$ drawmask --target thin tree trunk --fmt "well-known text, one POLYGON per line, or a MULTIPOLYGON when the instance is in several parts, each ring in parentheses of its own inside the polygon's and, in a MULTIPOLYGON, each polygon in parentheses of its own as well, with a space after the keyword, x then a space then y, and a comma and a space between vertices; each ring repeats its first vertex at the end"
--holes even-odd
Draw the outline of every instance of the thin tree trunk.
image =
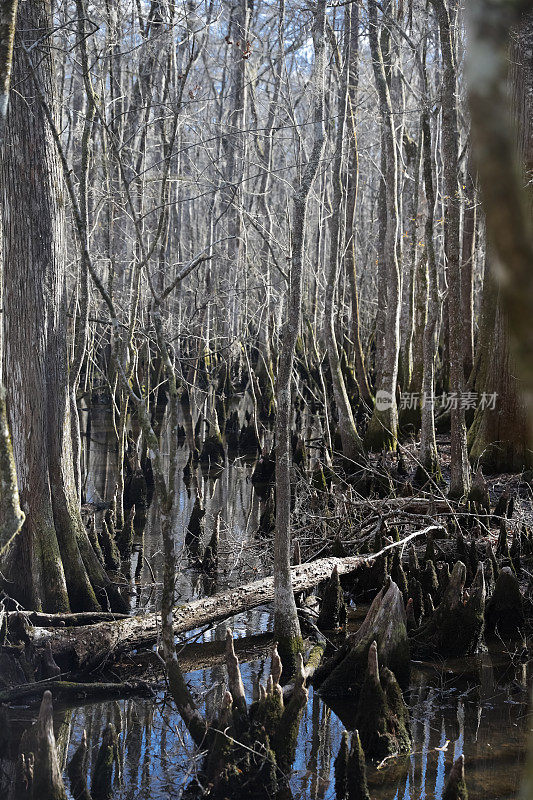
POLYGON ((421 435, 419 454, 419 467, 423 472, 417 476, 423 480, 428 476, 440 481, 440 470, 436 443, 434 413, 435 381, 435 363, 438 341, 439 292, 434 240, 435 192, 433 185, 432 152, 432 144, 429 109, 428 105, 426 65, 426 53, 424 52, 422 63, 422 73, 425 105, 422 117, 423 172, 426 201, 425 242, 427 257, 428 281, 428 302, 423 344, 423 365, 421 435))
POLYGON ((274 632, 279 644, 279 651, 289 675, 294 671, 297 651, 301 648, 301 636, 291 580, 291 526, 290 522, 291 494, 290 470, 291 462, 290 443, 292 399, 291 385, 296 343, 301 323, 302 309, 303 259, 308 197, 317 172, 325 145, 324 103, 325 51, 325 18, 326 0, 318 0, 313 29, 313 40, 315 52, 314 87, 314 139, 313 148, 299 186, 295 190, 293 202, 292 247, 289 292, 287 300, 286 317, 283 327, 277 386, 276 453, 276 529, 274 549, 274 577, 275 591, 274 614, 274 632))
POLYGON ((471 158, 469 156, 465 171, 464 185, 465 187, 463 207, 463 224, 461 258, 461 293, 463 328, 464 372, 465 379, 467 382, 473 368, 474 354, 474 270, 476 239, 476 223, 477 219, 475 175, 471 158))
POLYGON ((373 414, 365 438, 365 443, 371 450, 395 449, 397 441, 398 417, 396 395, 400 338, 399 333, 400 307, 400 275, 397 248, 398 243, 397 150, 394 119, 389 88, 386 75, 382 49, 378 35, 377 5, 376 0, 369 0, 369 37, 374 76, 379 98, 380 114, 383 127, 382 140, 385 149, 386 163, 385 183, 386 219, 384 247, 385 269, 384 273, 387 285, 386 312, 386 321, 383 345, 382 363, 373 414))
MULTIPOLYGON (((363 448, 355 423, 341 367, 335 329, 335 296, 338 284, 339 272, 339 251, 342 244, 342 236, 341 232, 343 188, 342 184, 344 135, 347 109, 347 98, 349 59, 345 52, 345 62, 339 89, 339 100, 337 126, 336 151, 333 168, 333 191, 332 204, 334 212, 331 218, 331 226, 329 262, 325 296, 324 325, 325 337, 339 423, 339 429, 344 457, 353 462, 360 460, 363 448)), ((345 36, 349 46, 349 32, 345 21, 345 36)))
POLYGON ((442 92, 442 147, 444 164, 445 222, 445 251, 447 260, 450 378, 450 391, 455 394, 456 399, 451 408, 451 470, 449 495, 457 498, 467 494, 470 486, 470 470, 467 450, 465 412, 461 401, 464 390, 463 326, 461 296, 460 227, 460 193, 458 177, 458 145, 459 139, 457 109, 457 82, 455 44, 450 12, 451 4, 445 0, 433 0, 439 26, 443 69, 442 92))
POLYGON ((357 113, 359 70, 358 60, 359 56, 359 5, 355 3, 345 6, 345 34, 348 38, 348 161, 346 183, 346 233, 347 241, 345 246, 344 267, 349 283, 351 298, 351 333, 353 340, 356 379, 361 397, 364 403, 371 407, 372 399, 361 339, 359 304, 359 292, 357 282, 356 240, 355 231, 359 168, 357 137, 357 113))
POLYGON ((0 5, 0 145, 3 140, 5 123, 6 121, 11 78, 13 47, 14 42, 18 0, 1 0, 0 5))

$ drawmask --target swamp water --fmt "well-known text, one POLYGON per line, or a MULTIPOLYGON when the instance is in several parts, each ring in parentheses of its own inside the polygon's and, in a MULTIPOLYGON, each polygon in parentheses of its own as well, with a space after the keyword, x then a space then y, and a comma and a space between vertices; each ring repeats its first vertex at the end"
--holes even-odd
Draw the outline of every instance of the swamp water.
MULTIPOLYGON (((453 760, 463 753, 470 800, 511 800, 519 790, 531 718, 528 714, 528 687, 532 683, 523 653, 503 650, 457 661, 413 664, 411 684, 407 699, 410 710, 413 745, 411 755, 368 767, 369 792, 373 800, 440 800, 453 760)), ((56 738, 64 767, 86 728, 89 747, 89 775, 97 753, 104 725, 113 721, 119 733, 123 776, 115 785, 114 800, 168 800, 180 797, 184 788, 200 766, 183 723, 161 689, 154 697, 55 708, 56 738)), ((241 459, 229 464, 216 479, 197 477, 205 508, 205 542, 210 535, 215 515, 220 514, 219 570, 216 581, 207 585, 189 565, 183 543, 197 488, 181 485, 176 539, 179 552, 183 550, 181 570, 177 587, 181 602, 252 579, 271 571, 271 555, 256 535, 262 505, 250 481, 252 466, 241 459)), ((265 681, 270 671, 271 642, 263 634, 271 629, 270 609, 265 606, 203 631, 187 633, 180 654, 188 681, 198 699, 202 712, 211 719, 218 710, 227 683, 222 653, 226 626, 233 627, 235 637, 249 637, 250 646, 238 653, 244 685, 249 702, 258 676, 265 681), (201 643, 220 642, 219 648, 201 643)), ((288 797, 304 800, 315 798, 335 798, 334 765, 343 730, 352 728, 355 710, 352 700, 331 709, 310 687, 308 704, 302 719, 288 797)), ((132 579, 131 602, 134 614, 155 609, 159 601, 162 558, 157 506, 154 502, 147 513, 143 554, 138 543, 132 559, 132 576, 139 565, 137 582, 132 579)), ((8 798, 21 734, 36 716, 37 707, 10 709, 0 734, 0 798, 8 798)), ((96 470, 103 462, 95 445, 91 456, 96 470)), ((102 475, 98 475, 94 485, 102 487, 102 475)), ((364 615, 365 608, 359 608, 356 616, 364 615)))

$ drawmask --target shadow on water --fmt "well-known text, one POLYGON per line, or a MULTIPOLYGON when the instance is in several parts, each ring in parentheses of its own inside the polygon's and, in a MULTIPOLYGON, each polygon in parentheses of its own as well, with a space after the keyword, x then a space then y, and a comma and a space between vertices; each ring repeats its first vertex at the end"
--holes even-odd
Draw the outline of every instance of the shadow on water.
MULTIPOLYGON (((458 661, 414 664, 407 700, 410 708, 413 746, 411 755, 367 768, 371 800, 440 800, 452 761, 464 752, 470 800, 506 800, 517 796, 529 728, 526 667, 513 654, 497 651, 458 661)), ((63 768, 79 743, 84 728, 89 742, 89 773, 94 763, 105 724, 113 721, 119 734, 123 778, 115 784, 115 800, 176 799, 199 767, 188 733, 172 705, 160 691, 153 699, 138 698, 65 708, 56 707, 55 725, 63 768)), ((204 544, 208 541, 216 516, 220 514, 219 570, 210 591, 217 591, 271 570, 271 548, 258 547, 257 531, 262 505, 250 482, 251 466, 242 459, 230 462, 217 478, 195 475, 196 485, 180 486, 176 541, 182 556, 176 591, 181 601, 205 594, 205 586, 190 562, 184 539, 196 496, 200 494, 205 511, 204 544)), ((328 707, 311 687, 307 707, 303 715, 290 782, 293 799, 334 798, 334 764, 344 728, 353 729, 355 710, 349 701, 340 707, 328 707)), ((144 535, 137 538, 132 564, 131 596, 133 611, 153 610, 159 604, 162 556, 157 504, 148 509, 144 535), (136 570, 139 554, 143 557, 140 569, 136 570)), ((257 677, 266 680, 270 669, 270 639, 255 635, 271 630, 270 609, 260 608, 234 618, 231 624, 237 637, 255 637, 255 646, 240 654, 243 682, 250 701, 257 677)), ((220 658, 201 655, 189 645, 181 653, 183 665, 203 713, 210 719, 217 713, 226 687, 226 670, 220 658)), ((0 797, 9 797, 8 788, 13 779, 20 735, 38 713, 34 707, 10 709, 0 732, 0 797)), ((197 643, 223 641, 227 625, 222 623, 207 631, 191 632, 186 638, 197 643)), ((94 467, 109 468, 98 447, 108 447, 108 439, 99 433, 93 447, 94 467)), ((97 474, 90 491, 102 498, 113 480, 97 474)))

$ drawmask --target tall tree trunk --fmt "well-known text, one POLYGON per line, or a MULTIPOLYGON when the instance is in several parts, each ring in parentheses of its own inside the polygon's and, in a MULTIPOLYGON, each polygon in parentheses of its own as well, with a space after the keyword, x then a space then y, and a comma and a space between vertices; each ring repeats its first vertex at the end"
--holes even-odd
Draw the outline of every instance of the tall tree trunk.
POLYGON ((450 496, 461 497, 468 492, 470 483, 470 472, 467 449, 465 415, 464 407, 461 401, 464 390, 463 326, 461 298, 460 227, 460 194, 458 176, 458 154, 459 140, 457 106, 457 87, 456 50, 450 8, 457 0, 432 0, 439 26, 443 73, 442 86, 442 139, 445 205, 445 250, 447 262, 448 294, 449 355, 450 363, 450 392, 456 395, 451 407, 451 457, 450 496))
POLYGON ((8 412, 22 505, 27 517, 22 532, 8 556, 9 568, 3 567, 4 589, 29 607, 56 610, 99 609, 95 593, 110 584, 91 547, 81 519, 74 477, 70 417, 66 315, 66 244, 64 236, 64 202, 58 157, 41 98, 53 109, 54 100, 50 5, 28 0, 19 9, 18 30, 13 73, 17 88, 10 106, 2 165, 3 213, 3 263, 10 266, 4 273, 5 288, 4 307, 5 361, 8 412), (31 68, 25 50, 40 41, 38 66, 31 68))
POLYGON ((340 83, 337 127, 336 152, 333 168, 333 193, 332 202, 334 211, 331 222, 329 265, 325 296, 325 308, 324 317, 325 337, 339 423, 339 429, 344 457, 353 462, 357 461, 362 453, 362 443, 356 427, 341 367, 335 329, 335 294, 337 289, 339 273, 339 251, 342 245, 341 225, 342 219, 341 213, 343 190, 342 182, 343 162, 343 146, 347 107, 348 72, 349 68, 349 16, 347 21, 345 16, 345 61, 340 83))
POLYGON ((371 450, 396 449, 398 421, 398 413, 396 399, 399 348, 400 288, 400 276, 397 253, 398 235, 397 164, 397 148, 393 112, 381 46, 378 34, 377 5, 376 0, 369 0, 369 40, 375 80, 379 98, 380 114, 383 127, 382 143, 385 149, 386 161, 385 184, 386 218, 384 248, 386 288, 386 311, 382 363, 373 414, 366 434, 365 443, 371 450))
POLYGON ((348 278, 351 296, 351 333, 353 340, 356 379, 362 400, 370 407, 372 399, 361 339, 356 253, 355 224, 358 188, 359 165, 357 139, 357 111, 359 72, 359 6, 355 3, 346 5, 344 22, 349 48, 347 56, 349 61, 348 74, 348 165, 346 181, 346 233, 347 239, 344 258, 344 267, 348 278))
MULTIPOLYGON (((20 532, 24 521, 24 515, 20 507, 17 479, 8 424, 5 389, 1 385, 0 390, 0 557, 4 554, 11 543, 14 536, 20 532)), ((0 147, 3 141, 7 113, 11 76, 13 48, 18 0, 3 0, 0 4, 0 147)), ((0 280, 0 297, 2 297, 3 280, 0 280)), ((2 351, 2 338, 0 333, 0 351, 2 351)), ((0 352, 0 366, 2 363, 2 352, 0 352)))
POLYGON ((419 457, 418 479, 425 480, 427 476, 440 480, 441 477, 436 443, 434 414, 435 364, 438 342, 439 294, 437 269, 434 242, 434 228, 435 194, 433 183, 432 154, 432 144, 426 66, 426 55, 424 51, 422 66, 422 74, 425 106, 422 117, 423 172, 426 201, 425 242, 427 257, 428 283, 428 302, 423 344, 423 366, 421 434, 419 457))
MULTIPOLYGON (((485 393, 486 403, 478 405, 472 426, 469 432, 470 457, 475 462, 480 462, 487 471, 518 471, 533 463, 533 454, 529 447, 526 409, 520 396, 524 388, 521 361, 527 338, 519 339, 519 350, 512 349, 509 334, 509 323, 530 326, 530 322, 522 321, 508 301, 509 287, 505 284, 499 285, 497 269, 485 273, 483 312, 480 329, 480 352, 475 387, 479 395, 485 393)), ((502 89, 507 93, 505 85, 510 78, 511 96, 511 110, 516 122, 516 147, 527 188, 523 212, 531 225, 533 202, 531 178, 533 166, 533 127, 531 120, 533 109, 533 15, 529 14, 521 22, 511 45, 508 77, 505 62, 501 73, 502 89)), ((506 220, 508 209, 507 204, 514 199, 506 185, 507 195, 498 215, 494 217, 494 209, 489 207, 487 217, 489 238, 494 241, 495 230, 506 220)), ((484 198, 488 195, 487 174, 493 167, 489 160, 495 156, 488 153, 486 161, 478 162, 484 178, 484 198)), ((480 137, 477 109, 474 105, 473 123, 477 138, 473 139, 476 145, 485 139, 485 130, 480 137)), ((510 253, 521 251, 520 234, 518 229, 512 232, 510 253)), ((519 279, 516 288, 520 294, 519 306, 528 295, 524 291, 530 284, 529 276, 523 284, 519 279)), ((489 267, 495 260, 499 264, 503 254, 497 249, 489 254, 489 267)), ((513 225, 520 223, 520 199, 513 211, 513 225)), ((493 201, 492 191, 497 188, 491 176, 489 200, 493 201)), ((509 178, 513 173, 512 160, 514 155, 510 151, 509 178)), ((498 158, 503 151, 499 134, 498 158)), ((503 42, 507 44, 505 30, 498 34, 504 36, 503 42)), ((509 119, 502 122, 509 128, 509 119)), ((499 102, 495 96, 491 102, 499 102)))
POLYGON ((501 302, 500 293, 487 264, 484 285, 483 318, 480 324, 480 334, 478 346, 480 350, 480 361, 475 389, 478 397, 478 402, 473 422, 468 433, 469 454, 474 467, 481 465, 486 472, 516 472, 533 464, 533 454, 528 446, 527 421, 520 395, 520 384, 515 376, 516 370, 510 353, 508 323, 501 302))
POLYGON ((326 0, 317 0, 313 30, 313 40, 315 53, 314 86, 314 143, 299 186, 295 190, 293 202, 292 249, 289 289, 283 329, 276 394, 277 399, 276 438, 276 526, 274 552, 274 581, 275 589, 274 612, 274 632, 279 644, 279 652, 289 674, 294 670, 297 650, 301 647, 301 635, 291 580, 291 527, 290 520, 291 498, 290 468, 291 464, 290 443, 290 433, 292 398, 291 384, 296 342, 301 324, 304 244, 308 197, 319 167, 325 143, 324 104, 325 54, 325 24, 326 0))
POLYGON ((243 250, 242 234, 243 230, 242 215, 243 180, 245 172, 246 142, 244 131, 247 105, 246 56, 251 12, 253 8, 253 0, 238 0, 231 9, 230 28, 230 58, 232 62, 230 89, 231 112, 228 117, 227 156, 227 185, 224 191, 224 200, 227 205, 228 223, 228 236, 227 257, 229 305, 228 319, 229 323, 228 334, 232 338, 238 335, 239 301, 239 290, 242 290, 241 281, 243 250))
POLYGON ((471 157, 469 157, 465 170, 464 185, 465 189, 463 207, 463 224, 461 258, 461 293, 463 328, 464 377, 467 382, 473 368, 474 354, 474 270, 476 239, 476 223, 477 219, 475 174, 471 157))
MULTIPOLYGON (((422 377, 421 353, 427 301, 425 295, 427 290, 417 282, 422 270, 422 281, 426 283, 425 274, 426 265, 421 260, 418 253, 418 216, 421 169, 423 157, 421 133, 416 144, 405 137, 405 160, 409 166, 414 161, 414 169, 412 191, 409 192, 407 203, 406 223, 408 227, 409 255, 408 272, 405 279, 406 286, 403 292, 404 302, 401 313, 401 325, 403 329, 404 341, 401 351, 399 378, 402 390, 410 392, 420 392, 422 377), (423 324, 420 328, 420 320, 423 324)), ((413 421, 418 426, 420 417, 419 412, 413 421)), ((401 418, 402 428, 404 423, 404 414, 401 418)))

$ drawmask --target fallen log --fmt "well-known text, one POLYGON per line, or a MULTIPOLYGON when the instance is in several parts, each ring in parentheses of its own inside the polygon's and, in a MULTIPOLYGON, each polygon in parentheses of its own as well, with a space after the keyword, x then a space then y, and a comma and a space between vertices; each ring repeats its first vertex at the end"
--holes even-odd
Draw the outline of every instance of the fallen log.
POLYGON ((350 508, 355 509, 372 509, 382 511, 386 508, 388 510, 395 510, 404 511, 417 514, 451 514, 458 505, 446 498, 436 499, 433 495, 419 496, 401 497, 391 497, 354 500, 349 501, 350 508))
MULTIPOLYGON (((85 626, 57 628, 53 630, 35 627, 28 631, 32 646, 38 651, 46 647, 47 642, 51 641, 54 658, 63 672, 82 672, 99 666, 121 652, 153 645, 159 639, 161 622, 159 613, 143 615, 85 626)), ((175 634, 179 635, 225 619, 273 601, 274 597, 274 582, 273 575, 251 583, 176 607, 173 613, 175 634)), ((291 571, 294 594, 310 589, 330 577, 335 566, 339 575, 347 574, 363 567, 389 549, 403 546, 409 540, 432 531, 439 526, 433 525, 412 533, 402 541, 387 545, 381 552, 363 557, 353 556, 342 558, 331 557, 292 567, 291 571)))
POLYGON ((118 683, 103 683, 99 682, 85 683, 51 679, 24 684, 0 691, 0 704, 8 704, 12 705, 28 701, 42 696, 44 690, 52 691, 55 698, 64 702, 71 701, 95 701, 103 699, 122 698, 134 695, 152 694, 152 690, 146 682, 138 680, 118 683))
POLYGON ((108 612, 93 612, 59 613, 52 614, 41 612, 31 611, 25 612, 15 611, 11 611, 7 613, 8 621, 18 616, 22 613, 28 622, 35 627, 73 627, 92 624, 97 624, 101 622, 110 622, 122 619, 130 619, 131 615, 127 614, 108 612))

